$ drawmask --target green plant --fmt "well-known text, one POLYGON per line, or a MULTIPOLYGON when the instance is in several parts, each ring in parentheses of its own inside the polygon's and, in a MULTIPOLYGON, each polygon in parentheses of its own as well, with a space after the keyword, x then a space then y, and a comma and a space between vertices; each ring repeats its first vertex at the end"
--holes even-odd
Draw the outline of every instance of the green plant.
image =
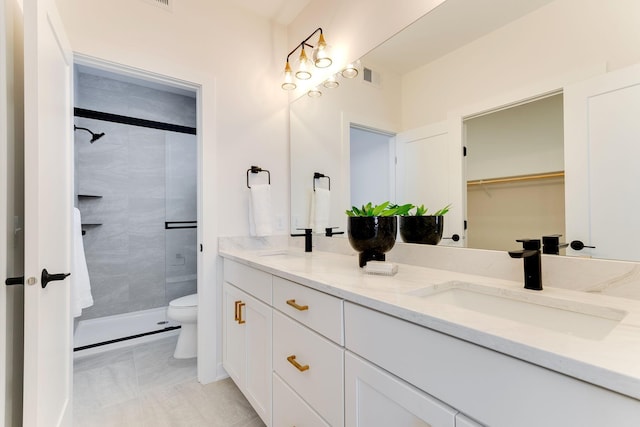
MULTIPOLYGON (((416 206, 416 209, 412 216, 424 216, 427 214, 428 208, 425 208, 424 205, 419 205, 421 206, 416 206)), ((450 210, 451 204, 448 204, 448 205, 434 213, 432 216, 442 216, 444 215, 450 210)))
POLYGON ((351 217, 362 217, 385 216, 406 215, 414 206, 410 204, 401 205, 391 204, 387 201, 378 205, 374 205, 370 202, 360 208, 352 205, 352 209, 346 211, 346 214, 351 217))

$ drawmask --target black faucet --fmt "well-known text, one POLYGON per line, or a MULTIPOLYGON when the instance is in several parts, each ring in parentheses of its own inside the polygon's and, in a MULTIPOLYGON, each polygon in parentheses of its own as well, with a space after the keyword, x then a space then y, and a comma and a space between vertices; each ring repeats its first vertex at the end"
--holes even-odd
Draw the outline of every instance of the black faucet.
POLYGON ((325 228, 325 236, 327 237, 331 237, 334 235, 344 234, 344 231, 334 231, 332 230, 339 228, 337 227, 329 227, 325 228))
POLYGON ((538 239, 518 239, 517 242, 521 242, 523 245, 523 250, 509 251, 509 256, 513 258, 522 258, 524 265, 524 285, 525 289, 536 290, 542 290, 541 269, 541 241, 538 239))
POLYGON ((543 254, 558 255, 561 248, 565 248, 570 244, 566 243, 560 243, 559 238, 563 235, 559 234, 553 234, 555 235, 542 236, 542 250, 543 254))
POLYGON ((312 252, 312 230, 311 228, 307 228, 301 229, 301 228, 297 230, 304 230, 304 234, 291 234, 292 237, 304 236, 305 238, 305 252, 312 252))

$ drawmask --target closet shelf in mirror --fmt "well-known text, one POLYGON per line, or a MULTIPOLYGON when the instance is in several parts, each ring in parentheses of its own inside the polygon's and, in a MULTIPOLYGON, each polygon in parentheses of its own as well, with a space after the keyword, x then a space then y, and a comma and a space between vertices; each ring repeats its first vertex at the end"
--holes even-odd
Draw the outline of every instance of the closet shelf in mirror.
POLYGON ((484 179, 474 180, 467 181, 467 187, 471 186, 493 184, 515 182, 529 181, 536 180, 549 179, 556 178, 560 178, 564 177, 564 171, 560 171, 554 172, 547 173, 506 177, 484 179))
POLYGON ((82 194, 78 194, 77 198, 78 197, 80 199, 90 199, 101 198, 104 196, 96 195, 82 194))

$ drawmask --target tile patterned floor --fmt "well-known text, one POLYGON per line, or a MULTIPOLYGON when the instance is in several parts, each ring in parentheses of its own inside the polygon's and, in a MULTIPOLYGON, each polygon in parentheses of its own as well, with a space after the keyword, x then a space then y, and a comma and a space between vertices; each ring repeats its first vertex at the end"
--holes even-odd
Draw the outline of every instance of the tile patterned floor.
POLYGON ((199 384, 196 378, 196 359, 178 360, 172 357, 177 335, 152 342, 78 359, 74 363, 74 426, 79 427, 152 427, 264 427, 263 423, 233 382, 229 379, 206 385, 199 384))

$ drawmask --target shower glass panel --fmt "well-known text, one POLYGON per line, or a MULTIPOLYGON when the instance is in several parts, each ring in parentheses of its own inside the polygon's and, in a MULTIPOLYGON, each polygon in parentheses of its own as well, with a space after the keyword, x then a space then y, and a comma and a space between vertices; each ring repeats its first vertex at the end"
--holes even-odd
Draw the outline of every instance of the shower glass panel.
POLYGON ((178 297, 196 293, 197 281, 197 221, 197 141, 195 135, 172 132, 166 132, 165 153, 166 170, 165 199, 165 210, 166 214, 165 225, 166 269, 166 304, 178 297))

